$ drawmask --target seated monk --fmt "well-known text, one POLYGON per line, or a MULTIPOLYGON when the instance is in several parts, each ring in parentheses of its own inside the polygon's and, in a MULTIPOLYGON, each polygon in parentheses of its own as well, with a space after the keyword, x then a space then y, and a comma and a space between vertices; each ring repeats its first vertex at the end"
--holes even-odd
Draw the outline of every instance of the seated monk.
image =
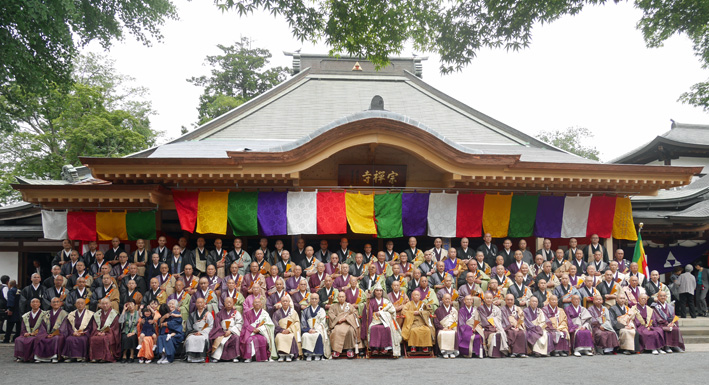
POLYGON ((275 293, 276 289, 275 284, 276 284, 276 280, 280 278, 279 273, 278 267, 275 265, 271 265, 269 269, 268 275, 265 280, 266 283, 267 293, 269 296, 275 293))
POLYGON ((624 354, 628 355, 640 351, 639 342, 639 337, 636 332, 635 325, 635 310, 631 310, 627 305, 627 298, 623 297, 619 297, 615 303, 617 304, 610 308, 610 316, 613 327, 618 336, 619 342, 619 348, 624 354))
POLYGON ((278 361, 281 362, 285 361, 290 363, 293 359, 297 359, 300 354, 301 328, 299 315, 292 306, 292 301, 290 296, 284 296, 281 302, 282 306, 274 312, 273 318, 275 338, 275 347, 278 353, 278 361))
POLYGON ((384 296, 384 290, 380 279, 372 288, 372 294, 369 299, 362 316, 361 340, 368 340, 368 347, 373 355, 384 355, 390 353, 395 357, 399 357, 401 353, 400 347, 401 339, 400 327, 395 320, 396 312, 394 307, 390 301, 384 296))
POLYGON ((209 283, 206 277, 202 277, 199 281, 198 287, 191 296, 189 312, 194 312, 196 299, 200 298, 204 298, 205 300, 207 310, 216 314, 219 310, 220 306, 219 302, 220 298, 213 290, 209 289, 209 283))
MULTIPOLYGON (((406 304, 401 312, 404 316, 404 323, 402 329, 402 338, 407 342, 410 353, 416 353, 420 348, 423 353, 427 353, 432 349, 435 332, 431 319, 432 312, 430 305, 421 300, 421 292, 418 290, 413 290, 411 301, 406 304)), ((425 276, 420 279, 425 279, 425 276)))
POLYGON ((458 302, 453 300, 450 294, 444 293, 441 299, 442 305, 435 311, 433 321, 436 333, 438 347, 443 358, 455 358, 459 353, 457 346, 457 332, 458 312, 454 304, 458 302))
POLYGON ((266 309, 270 317, 272 317, 275 311, 281 309, 283 305, 282 301, 284 297, 289 297, 289 294, 285 290, 285 280, 280 277, 276 277, 276 291, 267 298, 267 305, 266 309))
POLYGON ((397 281, 393 281, 391 287, 391 292, 386 295, 394 307, 396 311, 396 315, 395 319, 399 326, 402 327, 404 322, 404 316, 402 312, 403 309, 409 301, 409 299, 406 293, 404 288, 400 288, 400 283, 397 281))
MULTIPOLYGON (((506 334, 510 357, 517 357, 526 358, 527 344, 523 309, 519 306, 515 305, 515 295, 510 293, 505 296, 505 305, 501 309, 501 317, 502 327, 506 334)), ((527 305, 528 299, 525 303, 527 305)), ((517 274, 522 274, 518 272, 517 274)))
POLYGON ((648 295, 641 295, 636 306, 630 310, 635 314, 635 324, 636 332, 639 336, 639 343, 641 351, 650 350, 655 355, 660 353, 665 354, 665 350, 661 349, 665 346, 664 337, 664 332, 662 327, 656 325, 656 318, 655 311, 651 307, 647 305, 648 295))
POLYGON ((62 332, 65 337, 64 346, 61 354, 65 360, 77 361, 81 362, 88 361, 89 357, 89 337, 91 334, 91 329, 93 314, 88 308, 85 298, 77 298, 73 305, 75 309, 67 315, 65 323, 62 332))
POLYGON ((475 282, 476 274, 472 272, 467 272, 465 277, 466 283, 458 287, 458 292, 459 296, 458 299, 460 303, 458 308, 462 308, 464 304, 464 300, 467 295, 471 295, 474 299, 472 306, 479 306, 481 299, 483 291, 479 285, 475 282))
MULTIPOLYGON (((485 342, 486 348, 486 353, 488 357, 501 358, 508 352, 508 348, 506 334, 502 328, 501 311, 494 303, 493 294, 489 291, 483 295, 483 304, 477 308, 474 317, 475 326, 475 331, 482 337, 485 342)), ((494 285, 495 279, 490 281, 490 286, 494 285)))
MULTIPOLYGON (((227 361, 238 362, 238 358, 240 354, 240 340, 244 323, 242 316, 234 306, 234 299, 230 297, 225 299, 224 307, 216 316, 208 336, 211 342, 212 350, 211 358, 216 362, 221 361, 227 361)), ((209 314, 206 305, 204 310, 209 314)))
POLYGON ((542 310, 538 307, 539 303, 539 298, 535 296, 530 298, 529 306, 523 310, 524 316, 525 335, 534 357, 548 356, 554 347, 553 337, 546 329, 548 320, 542 310))
POLYGON ((325 309, 320 306, 320 297, 318 293, 311 293, 310 298, 310 305, 302 310, 301 317, 302 346, 303 354, 308 362, 312 360, 318 361, 323 357, 329 358, 330 354, 330 346, 328 338, 327 314, 325 309))
POLYGON ((346 294, 346 301, 356 307, 359 317, 361 315, 365 306, 366 302, 367 293, 359 287, 359 278, 349 274, 349 285, 341 290, 346 294))
MULTIPOLYGON (((675 314, 675 308, 673 304, 667 302, 667 294, 663 291, 659 291, 657 297, 657 301, 652 304, 656 318, 655 324, 660 327, 661 327, 664 333, 664 348, 666 353, 679 352, 683 352, 685 347, 684 346, 683 338, 677 323, 679 319, 675 314)), ((633 276, 630 280, 637 279, 637 277, 633 276)))
POLYGON ((298 287, 298 291, 291 295, 292 301, 292 305, 298 314, 299 318, 303 308, 308 307, 310 294, 309 290, 309 286, 306 280, 304 279, 299 282, 298 287))
POLYGON ((592 317, 591 322, 594 344, 597 350, 604 354, 609 354, 613 353, 614 349, 618 347, 618 338, 613 327, 609 310, 603 306, 604 299, 599 295, 593 296, 593 304, 588 310, 592 317))
MULTIPOLYGON (((214 324, 214 316, 206 309, 205 300, 201 298, 196 301, 196 310, 190 314, 186 322, 184 350, 187 356, 187 362, 194 363, 198 363, 205 362, 207 355, 211 351, 210 334, 214 324)), ((206 269, 213 268, 214 270, 214 265, 209 265, 206 269)))
POLYGON ((178 306, 178 301, 173 299, 167 302, 168 310, 161 316, 160 323, 157 350, 161 357, 158 361, 158 364, 165 364, 173 362, 179 346, 182 342, 184 337, 182 316, 178 306))
POLYGON ((158 300, 153 300, 150 305, 144 307, 141 311, 141 317, 138 322, 137 330, 138 336, 138 345, 136 348, 138 352, 139 363, 151 363, 154 356, 153 352, 157 341, 157 326, 161 315, 157 311, 159 304, 158 300))
POLYGON ((443 287, 437 291, 437 297, 440 302, 445 294, 447 294, 451 296, 453 302, 452 303, 457 310, 459 306, 458 300, 459 296, 458 292, 453 285, 453 277, 447 274, 443 282, 443 287))
POLYGON ((570 335, 571 345, 575 356, 579 357, 583 354, 592 357, 594 348, 591 322, 592 317, 588 310, 580 305, 580 296, 575 294, 571 298, 571 304, 566 307, 565 311, 568 324, 568 331, 570 335))
POLYGON ((260 361, 268 361, 277 356, 274 340, 274 325, 263 305, 263 301, 257 300, 253 302, 253 308, 247 311, 245 306, 243 318, 244 322, 240 337, 240 353, 244 359, 247 364, 253 360, 260 361))
POLYGON ((358 315, 356 306, 352 305, 346 301, 346 294, 343 292, 338 292, 338 303, 332 305, 327 314, 328 318, 332 356, 336 358, 346 351, 347 358, 353 358, 355 354, 359 354, 359 349, 361 345, 358 315))
POLYGON ((119 322, 119 314, 111 306, 112 302, 107 296, 99 300, 98 309, 93 316, 92 332, 89 345, 89 358, 91 362, 115 362, 120 356, 120 344, 121 340, 119 322))
POLYGON ((548 305, 544 306, 542 310, 543 311, 547 321, 546 331, 551 335, 550 340, 552 343, 547 351, 550 351, 552 356, 568 356, 570 345, 569 341, 570 339, 566 314, 563 310, 558 307, 558 298, 553 294, 548 297, 548 305))
POLYGON ((234 302, 234 307, 241 313, 243 313, 243 305, 245 301, 245 298, 239 289, 235 281, 231 277, 227 277, 221 282, 225 282, 223 290, 221 294, 221 299, 220 303, 223 305, 225 302, 226 298, 231 298, 234 302))
POLYGON ((183 325, 189 317, 192 300, 191 296, 186 289, 184 291, 184 281, 179 280, 175 282, 174 292, 168 296, 167 300, 169 301, 175 299, 178 303, 178 308, 180 312, 183 319, 183 325))
POLYGON ((205 277, 208 281, 208 285, 209 289, 213 290, 217 295, 217 296, 221 297, 221 293, 223 289, 222 286, 222 280, 217 274, 216 267, 213 265, 208 265, 206 268, 206 273, 205 277))
POLYGON ((475 310, 473 296, 469 294, 465 296, 464 301, 458 312, 458 326, 457 330, 458 334, 458 349, 463 356, 470 358, 475 355, 479 358, 483 358, 483 340, 481 336, 475 332, 475 310))
POLYGON ((45 312, 44 324, 40 329, 38 334, 34 352, 35 360, 39 362, 50 362, 57 363, 61 358, 61 353, 63 349, 65 338, 60 329, 63 325, 66 318, 67 314, 62 308, 63 303, 59 297, 54 297, 51 301, 51 309, 45 312))
POLYGON ((30 302, 30 311, 24 314, 21 318, 21 333, 20 337, 15 338, 14 349, 14 356, 18 362, 34 362, 34 353, 40 330, 43 326, 46 313, 41 310, 41 302, 39 298, 33 298, 30 302))

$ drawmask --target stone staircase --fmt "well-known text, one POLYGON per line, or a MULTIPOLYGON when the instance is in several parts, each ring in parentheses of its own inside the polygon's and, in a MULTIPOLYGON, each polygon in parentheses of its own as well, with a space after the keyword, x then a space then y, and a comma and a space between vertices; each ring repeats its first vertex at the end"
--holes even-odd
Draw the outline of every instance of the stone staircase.
POLYGON ((709 317, 698 317, 694 319, 691 318, 679 319, 679 325, 685 344, 709 344, 709 317))

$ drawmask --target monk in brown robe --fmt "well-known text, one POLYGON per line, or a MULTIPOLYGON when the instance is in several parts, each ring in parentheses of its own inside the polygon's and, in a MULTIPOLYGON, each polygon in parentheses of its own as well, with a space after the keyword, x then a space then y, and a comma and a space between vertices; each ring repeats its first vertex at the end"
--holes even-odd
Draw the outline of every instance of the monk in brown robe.
POLYGON ((330 332, 330 340, 332 351, 332 356, 335 358, 339 357, 341 353, 346 352, 348 358, 353 358, 355 354, 359 354, 359 349, 362 345, 359 338, 360 332, 358 317, 357 312, 357 307, 347 302, 345 292, 341 291, 338 295, 338 303, 331 305, 328 314, 328 320, 330 332))
POLYGON ((119 324, 119 315, 111 306, 111 301, 107 298, 102 298, 99 303, 99 310, 93 316, 93 324, 89 347, 89 357, 91 362, 115 362, 120 356, 121 351, 120 346, 121 341, 119 324))

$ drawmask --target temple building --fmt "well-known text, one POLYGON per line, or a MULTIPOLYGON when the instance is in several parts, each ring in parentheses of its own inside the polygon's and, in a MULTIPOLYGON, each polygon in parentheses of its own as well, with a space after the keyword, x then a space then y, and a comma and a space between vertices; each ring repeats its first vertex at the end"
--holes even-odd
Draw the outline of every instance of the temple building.
MULTIPOLYGON (((690 197, 704 178, 691 183, 705 169, 698 163, 653 163, 658 156, 629 156, 611 164, 599 163, 558 149, 456 100, 422 81, 421 57, 393 58, 390 65, 377 71, 371 62, 355 58, 285 53, 293 57, 293 76, 256 98, 170 142, 121 158, 80 158, 83 167, 65 167, 64 180, 50 181, 21 178, 12 186, 20 192, 25 203, 0 209, 0 267, 16 270, 24 283, 33 259, 44 263, 61 248, 59 238, 73 235, 74 247, 79 247, 93 237, 104 243, 118 235, 129 249, 137 237, 152 239, 163 234, 172 242, 185 235, 193 249, 196 238, 203 233, 209 248, 216 237, 223 238, 226 247, 236 235, 246 238, 249 250, 258 247, 259 238, 282 239, 290 250, 300 236, 317 249, 320 239, 327 239, 333 252, 342 237, 348 237, 351 250, 361 251, 365 242, 382 251, 385 240, 393 239, 398 252, 406 248, 408 236, 417 236, 420 248, 431 248, 434 236, 443 238, 446 245, 458 246, 461 236, 469 237, 474 248, 482 243, 482 234, 490 232, 499 248, 504 237, 528 240, 529 249, 540 249, 543 238, 551 238, 555 247, 565 246, 573 235, 583 246, 591 234, 599 233, 607 250, 621 245, 620 239, 634 240, 635 229, 630 212, 630 196, 637 219, 640 202, 660 201, 668 193, 690 206, 690 197)), ((705 234, 702 226, 683 222, 688 232, 705 234)), ((657 147, 677 156, 665 142, 657 147)), ((703 153, 696 145, 694 154, 703 153)))

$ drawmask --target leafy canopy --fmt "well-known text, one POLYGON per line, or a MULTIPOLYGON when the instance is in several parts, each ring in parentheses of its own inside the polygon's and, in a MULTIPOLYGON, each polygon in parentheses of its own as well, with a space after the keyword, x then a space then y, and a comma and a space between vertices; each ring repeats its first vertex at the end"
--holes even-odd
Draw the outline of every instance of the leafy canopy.
POLYGON ((599 160, 599 152, 595 146, 585 145, 592 139, 594 135, 588 128, 578 127, 571 127, 566 129, 553 131, 541 131, 537 136, 537 138, 558 148, 588 159, 599 160))
POLYGON ((272 55, 269 50, 261 48, 252 48, 250 39, 245 37, 231 46, 217 45, 223 54, 206 57, 206 61, 212 68, 210 76, 193 77, 186 80, 197 86, 204 87, 204 92, 200 97, 200 101, 198 109, 200 125, 221 115, 270 89, 286 79, 289 72, 288 68, 282 67, 267 68, 272 55))

